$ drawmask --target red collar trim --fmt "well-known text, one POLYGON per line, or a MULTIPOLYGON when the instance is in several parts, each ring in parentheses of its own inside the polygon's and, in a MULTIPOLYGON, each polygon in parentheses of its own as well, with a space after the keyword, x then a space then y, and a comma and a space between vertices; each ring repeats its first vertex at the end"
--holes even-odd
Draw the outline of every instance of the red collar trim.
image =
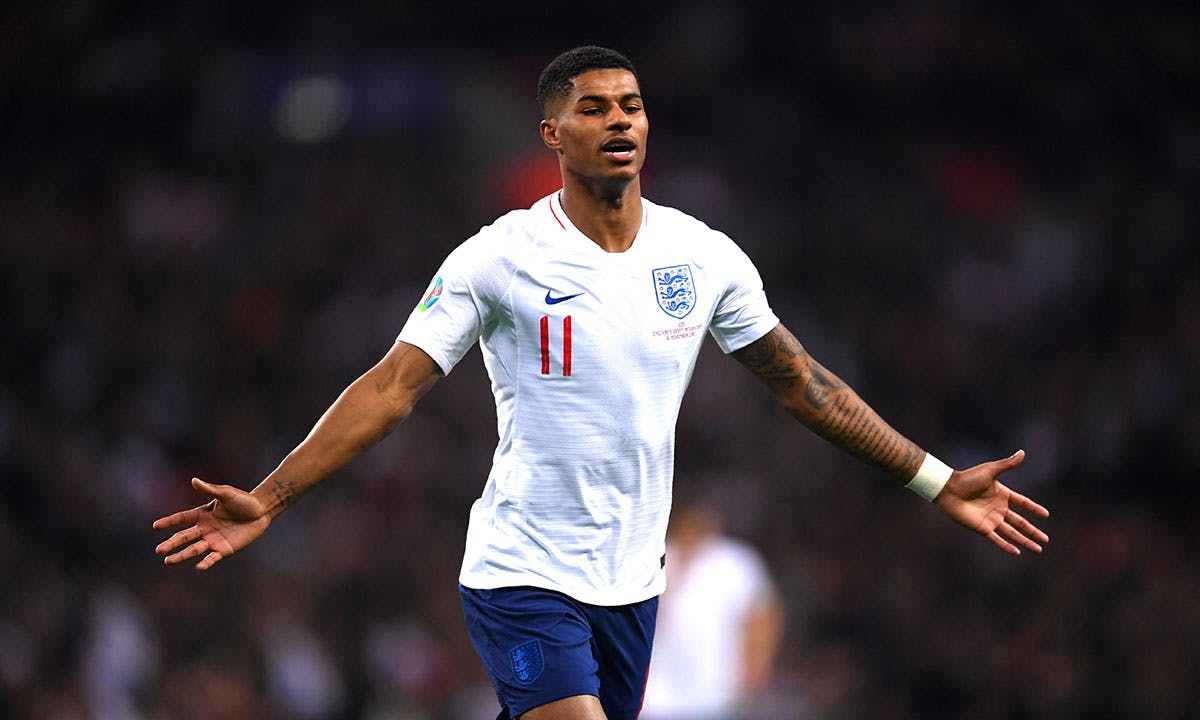
MULTIPOLYGON (((548 202, 549 208, 552 215, 556 221, 565 232, 566 226, 558 216, 554 208, 556 195, 549 197, 548 202)), ((648 208, 643 200, 644 209, 643 216, 643 227, 648 226, 648 208)))
POLYGON ((550 211, 552 215, 556 221, 565 232, 566 229, 565 225, 555 212, 554 205, 554 196, 549 197, 549 205, 550 211))

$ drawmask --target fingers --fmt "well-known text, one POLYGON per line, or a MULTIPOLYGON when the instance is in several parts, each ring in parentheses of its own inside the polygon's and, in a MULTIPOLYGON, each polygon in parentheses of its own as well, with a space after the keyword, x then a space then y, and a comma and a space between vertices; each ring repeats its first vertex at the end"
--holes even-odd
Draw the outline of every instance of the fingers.
POLYGON ((997 531, 998 530, 994 530, 989 533, 986 536, 990 541, 1006 553, 1014 555, 1020 555, 1020 551, 1017 547, 1003 539, 997 531))
POLYGON ((1010 501, 1010 505, 1014 505, 1026 511, 1031 512, 1041 517, 1049 517, 1050 513, 1048 509, 1025 496, 1010 490, 1011 496, 1010 501))
POLYGON ((155 552, 160 555, 164 555, 172 552, 178 548, 199 539, 202 535, 200 528, 194 526, 185 530, 177 532, 169 538, 161 543, 155 548, 155 552))
POLYGON ((193 523, 198 519, 201 512, 209 507, 208 504, 183 511, 177 512, 171 515, 162 517, 156 520, 152 525, 152 529, 164 529, 179 525, 193 523))
POLYGON ((200 571, 204 571, 209 569, 218 562, 225 556, 218 551, 215 550, 208 553, 196 566, 196 570, 200 571))
POLYGON ((213 549, 204 535, 205 530, 200 527, 203 513, 215 511, 220 500, 237 491, 229 486, 210 484, 194 476, 190 482, 196 491, 213 499, 200 506, 159 518, 151 525, 155 529, 164 529, 180 525, 193 525, 177 532, 156 547, 155 552, 160 555, 164 555, 164 565, 175 565, 199 557, 200 561, 196 565, 196 569, 201 571, 210 569, 225 556, 222 552, 213 549))
POLYGON ((209 569, 224 558, 224 554, 211 548, 207 540, 201 539, 185 547, 180 551, 166 557, 163 562, 167 565, 175 565, 203 555, 202 559, 196 564, 195 569, 199 571, 204 571, 209 569))
MULTIPOLYGON (((191 509, 178 512, 155 520, 152 525, 152 529, 163 529, 183 524, 195 523, 201 511, 213 509, 212 500, 205 504, 191 509)), ((214 486, 193 476, 191 483, 194 489, 215 499, 221 496, 220 486, 214 486)))
MULTIPOLYGON (((1008 495, 1004 516, 993 530, 987 534, 988 539, 999 548, 1010 554, 1019 555, 1021 548, 1041 554, 1044 544, 1049 542, 1049 536, 1017 511, 1023 511, 1042 518, 1049 517, 1050 513, 1047 508, 1025 496, 1015 492, 997 482, 996 486, 1008 495)), ((994 463, 997 467, 997 476, 1020 465, 1025 459, 1025 450, 1019 450, 1009 457, 994 463)))
POLYGON ((200 538, 194 542, 185 546, 179 551, 169 555, 164 560, 165 565, 174 565, 202 555, 211 549, 207 540, 200 538))
POLYGON ((1049 536, 1034 525, 1027 519, 1010 509, 1006 514, 1005 521, 1018 531, 1028 536, 1043 544, 1049 542, 1049 536))
POLYGON ((1042 546, 1023 534, 1010 524, 1006 522, 997 527, 996 532, 1003 536, 1013 543, 1033 552, 1038 553, 1042 552, 1042 546))
POLYGON ((997 524, 995 528, 986 534, 987 538, 998 547, 1009 554, 1020 555, 1021 547, 1035 553, 1041 553, 1043 549, 1043 544, 1049 541, 1049 537, 1025 518, 1010 509, 1006 512, 1002 521, 997 524))

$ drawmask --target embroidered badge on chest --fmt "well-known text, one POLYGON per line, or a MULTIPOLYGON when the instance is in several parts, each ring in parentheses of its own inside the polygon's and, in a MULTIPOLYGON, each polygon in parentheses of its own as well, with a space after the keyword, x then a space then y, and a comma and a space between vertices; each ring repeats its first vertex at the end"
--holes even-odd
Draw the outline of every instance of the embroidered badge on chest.
POLYGON ((688 264, 653 269, 653 274, 656 299, 660 308, 667 314, 676 319, 684 319, 695 307, 696 295, 692 272, 688 264))

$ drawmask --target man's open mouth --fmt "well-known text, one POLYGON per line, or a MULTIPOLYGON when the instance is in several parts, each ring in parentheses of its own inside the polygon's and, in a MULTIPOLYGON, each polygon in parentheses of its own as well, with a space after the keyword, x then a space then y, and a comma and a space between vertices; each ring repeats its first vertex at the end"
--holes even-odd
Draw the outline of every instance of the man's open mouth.
POLYGON ((614 139, 605 143, 602 147, 602 151, 615 160, 622 161, 627 161, 632 159, 636 150, 636 145, 633 141, 626 139, 614 139))

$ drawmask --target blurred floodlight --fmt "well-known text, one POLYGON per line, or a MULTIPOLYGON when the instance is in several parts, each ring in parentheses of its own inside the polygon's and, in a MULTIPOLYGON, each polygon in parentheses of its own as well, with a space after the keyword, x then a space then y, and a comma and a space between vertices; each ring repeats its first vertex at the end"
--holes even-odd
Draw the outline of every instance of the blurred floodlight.
POLYGON ((305 77, 293 80, 287 84, 277 98, 273 113, 276 130, 287 141, 299 143, 318 143, 335 136, 345 125, 349 115, 351 100, 349 88, 340 79, 332 77, 305 77))

